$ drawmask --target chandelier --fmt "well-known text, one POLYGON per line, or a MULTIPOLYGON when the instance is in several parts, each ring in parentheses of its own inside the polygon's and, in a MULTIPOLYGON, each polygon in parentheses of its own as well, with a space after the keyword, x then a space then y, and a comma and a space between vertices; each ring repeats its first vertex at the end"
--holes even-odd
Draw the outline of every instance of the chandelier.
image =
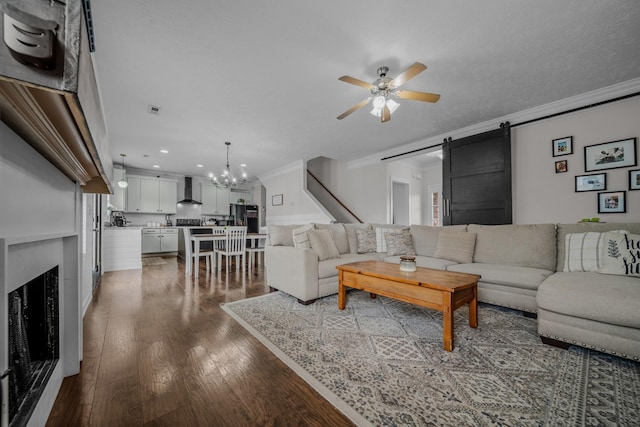
POLYGON ((218 176, 212 173, 209 174, 209 176, 213 185, 220 189, 228 189, 248 182, 247 175, 244 168, 247 166, 245 164, 241 164, 241 177, 236 177, 232 172, 229 163, 229 151, 231 143, 229 142, 225 142, 227 152, 226 155, 226 166, 222 173, 218 176))

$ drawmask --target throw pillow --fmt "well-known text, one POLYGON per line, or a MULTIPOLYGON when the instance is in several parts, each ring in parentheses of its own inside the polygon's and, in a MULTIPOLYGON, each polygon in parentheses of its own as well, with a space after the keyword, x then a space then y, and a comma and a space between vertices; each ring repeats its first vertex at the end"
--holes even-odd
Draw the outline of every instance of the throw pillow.
POLYGON ((315 224, 315 229, 325 229, 329 230, 331 234, 335 244, 341 254, 349 253, 349 244, 347 234, 344 227, 342 223, 334 223, 332 224, 315 224))
POLYGON ((311 230, 307 232, 311 247, 318 255, 319 261, 336 258, 340 258, 340 254, 333 240, 331 233, 326 229, 321 230, 311 230))
POLYGON ((349 247, 350 253, 355 254, 357 253, 358 243, 356 234, 356 230, 371 230, 371 225, 367 223, 368 224, 350 223, 345 223, 344 226, 347 236, 349 247))
POLYGON ((357 244, 357 253, 361 254, 366 253, 376 252, 377 247, 376 240, 376 234, 375 230, 369 229, 355 229, 357 244))
POLYGON ((309 241, 308 235, 308 231, 313 230, 315 225, 309 224, 292 230, 292 236, 295 247, 306 248, 311 248, 309 241))
POLYGON ((640 235, 606 232, 603 237, 605 248, 603 254, 603 266, 597 271, 604 274, 640 277, 640 235))
MULTIPOLYGON (((604 235, 607 233, 595 232, 585 232, 583 233, 568 233, 565 237, 565 249, 564 272, 597 272, 602 266, 602 258, 605 247, 605 242, 604 235)), ((629 233, 625 230, 617 230, 611 232, 618 233, 629 233)))
POLYGON ((387 246, 386 244, 385 233, 397 233, 403 230, 399 228, 395 228, 375 227, 376 237, 376 252, 380 252, 382 253, 387 252, 387 246))
POLYGON ((413 247, 412 237, 409 230, 404 230, 398 233, 393 233, 385 232, 385 237, 387 249, 387 256, 408 255, 415 255, 415 251, 413 247))
POLYGON ((295 246, 292 238, 292 230, 296 228, 300 227, 300 225, 270 225, 268 228, 269 244, 272 246, 295 246))
POLYGON ((462 263, 469 263, 473 262, 473 257, 477 234, 476 233, 460 232, 440 232, 438 238, 437 245, 434 257, 462 263))

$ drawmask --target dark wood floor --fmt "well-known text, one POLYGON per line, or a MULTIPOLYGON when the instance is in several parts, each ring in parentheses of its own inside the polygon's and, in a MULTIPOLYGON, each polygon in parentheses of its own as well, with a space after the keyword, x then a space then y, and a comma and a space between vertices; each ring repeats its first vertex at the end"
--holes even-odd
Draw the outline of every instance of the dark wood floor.
POLYGON ((184 273, 184 263, 168 256, 164 265, 146 266, 141 270, 106 273, 84 318, 84 356, 80 374, 65 379, 46 426, 300 426, 316 426, 353 425, 345 417, 220 308, 220 304, 267 293, 262 268, 255 268, 251 273, 205 274, 203 262, 197 283, 184 273))

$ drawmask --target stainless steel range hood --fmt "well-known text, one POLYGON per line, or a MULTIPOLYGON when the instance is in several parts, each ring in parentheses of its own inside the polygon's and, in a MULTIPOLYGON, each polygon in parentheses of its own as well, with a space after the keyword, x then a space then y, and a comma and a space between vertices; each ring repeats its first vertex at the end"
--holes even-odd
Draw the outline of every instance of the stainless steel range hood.
POLYGON ((178 204, 202 205, 202 203, 192 198, 192 177, 185 177, 185 184, 184 199, 179 201, 178 200, 178 204))

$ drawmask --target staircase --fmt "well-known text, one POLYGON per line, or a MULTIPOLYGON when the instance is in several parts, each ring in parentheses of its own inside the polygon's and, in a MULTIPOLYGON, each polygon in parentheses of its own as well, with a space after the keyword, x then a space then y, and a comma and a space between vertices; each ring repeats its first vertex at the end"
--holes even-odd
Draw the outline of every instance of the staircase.
POLYGON ((354 213, 335 195, 310 171, 307 168, 307 189, 320 204, 335 218, 336 222, 343 223, 363 223, 363 221, 354 213))

